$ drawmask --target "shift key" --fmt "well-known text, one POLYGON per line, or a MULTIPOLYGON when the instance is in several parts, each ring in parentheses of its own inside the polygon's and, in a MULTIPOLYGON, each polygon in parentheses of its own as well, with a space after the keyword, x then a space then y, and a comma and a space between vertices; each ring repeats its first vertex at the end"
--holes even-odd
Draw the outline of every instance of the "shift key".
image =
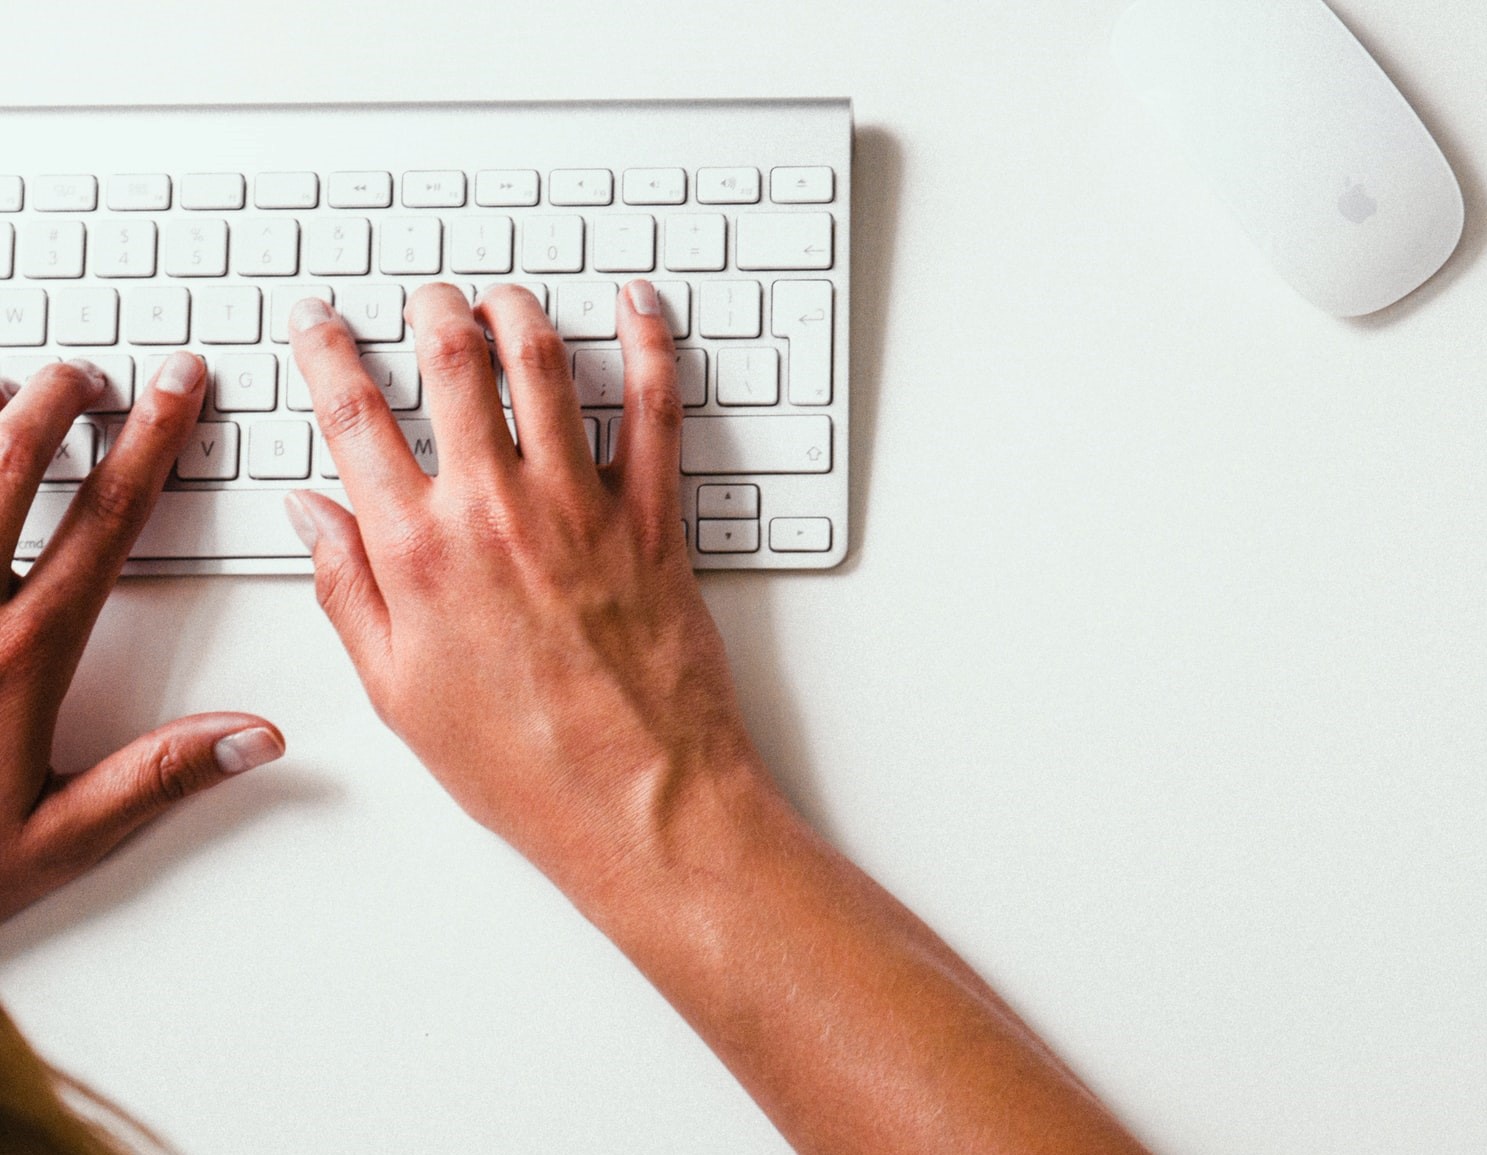
POLYGON ((827 473, 832 470, 832 421, 827 416, 741 416, 733 417, 690 417, 683 420, 681 467, 683 474, 700 475, 827 473))

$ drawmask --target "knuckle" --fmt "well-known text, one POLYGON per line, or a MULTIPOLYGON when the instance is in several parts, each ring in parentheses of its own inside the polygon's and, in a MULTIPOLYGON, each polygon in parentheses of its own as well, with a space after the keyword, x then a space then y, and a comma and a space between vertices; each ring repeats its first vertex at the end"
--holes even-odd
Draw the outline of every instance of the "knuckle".
POLYGON ((36 439, 10 426, 0 424, 0 485, 8 492, 13 492, 18 488, 29 483, 42 466, 42 451, 36 439))
POLYGON ((649 425, 669 433, 681 430, 684 412, 680 397, 672 381, 658 383, 642 384, 636 391, 639 418, 649 425))
POLYGON ((127 531, 143 523, 148 515, 151 504, 151 495, 148 489, 135 478, 107 472, 94 474, 77 497, 89 519, 102 524, 105 528, 116 531, 127 531))
POLYGON ((397 520, 389 529, 379 551, 402 570, 406 579, 419 586, 431 585, 444 568, 443 563, 448 552, 445 539, 433 521, 423 517, 405 517, 397 520))
POLYGON ((206 784, 212 772, 201 752, 193 754, 184 750, 175 742, 167 739, 160 744, 142 766, 139 795, 146 805, 156 808, 168 806, 180 800, 206 784))
POLYGON ((483 336, 473 323, 465 319, 449 318, 440 320, 419 334, 417 344, 427 370, 436 374, 456 374, 489 359, 489 352, 483 336))
POLYGON ((568 368, 568 354, 565 344, 555 330, 550 328, 537 328, 525 331, 517 337, 514 352, 514 360, 517 365, 538 375, 547 376, 566 375, 568 368))
POLYGON ((317 415, 322 432, 330 440, 354 439, 366 433, 373 423, 376 406, 382 403, 381 397, 366 390, 352 388, 341 390, 331 397, 323 412, 317 415))
POLYGON ((77 496, 86 518, 113 532, 128 532, 142 524, 147 517, 152 503, 152 494, 138 479, 110 472, 94 473, 77 496))

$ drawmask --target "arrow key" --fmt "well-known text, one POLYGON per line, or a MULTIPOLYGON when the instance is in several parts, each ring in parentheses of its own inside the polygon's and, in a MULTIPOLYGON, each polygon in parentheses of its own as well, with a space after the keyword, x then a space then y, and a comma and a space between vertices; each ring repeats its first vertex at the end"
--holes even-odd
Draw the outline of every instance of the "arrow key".
POLYGON ((760 528, 758 521, 738 520, 712 520, 700 519, 697 524, 697 545, 700 553, 754 553, 759 551, 760 528))

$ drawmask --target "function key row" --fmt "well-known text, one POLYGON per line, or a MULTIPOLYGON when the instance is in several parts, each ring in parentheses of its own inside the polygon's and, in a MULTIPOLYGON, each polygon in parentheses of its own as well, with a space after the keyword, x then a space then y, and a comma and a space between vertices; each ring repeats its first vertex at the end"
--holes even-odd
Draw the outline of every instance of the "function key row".
MULTIPOLYGON (((406 171, 398 183, 401 206, 412 208, 452 208, 466 205, 471 195, 470 182, 463 170, 406 171)), ((181 209, 233 212, 247 207, 247 179, 242 173, 195 173, 181 176, 176 199, 181 209)), ((473 180, 473 203, 483 207, 528 207, 540 204, 542 179, 537 169, 477 170, 473 180)), ((42 175, 31 180, 31 209, 43 212, 92 212, 99 207, 99 180, 88 174, 42 175)), ((547 173, 547 204, 563 206, 604 206, 614 203, 616 180, 610 169, 559 169, 547 173)), ((835 173, 827 166, 783 166, 769 170, 768 199, 776 204, 826 204, 835 200, 835 173)), ((761 172, 753 167, 696 169, 692 199, 701 204, 756 204, 764 198, 761 172)), ((682 205, 688 201, 688 171, 682 168, 633 168, 621 173, 620 197, 628 205, 682 205)), ((326 177, 326 203, 333 208, 391 208, 394 200, 394 178, 388 171, 336 172, 326 177)), ((320 206, 321 180, 315 172, 270 172, 253 179, 253 206, 260 209, 310 209, 320 206)), ((105 206, 112 211, 164 211, 172 206, 172 178, 165 174, 125 174, 109 178, 105 206)), ((0 175, 0 213, 20 211, 26 204, 26 182, 18 175, 0 175)))

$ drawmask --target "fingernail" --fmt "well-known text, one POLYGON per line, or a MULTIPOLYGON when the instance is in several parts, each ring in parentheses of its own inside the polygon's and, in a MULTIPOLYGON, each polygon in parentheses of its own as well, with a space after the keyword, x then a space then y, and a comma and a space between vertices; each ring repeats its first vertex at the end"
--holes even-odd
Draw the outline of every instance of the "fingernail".
POLYGON ((67 362, 69 366, 78 370, 84 374, 88 380, 91 397, 95 398, 99 396, 107 386, 107 377, 98 366, 90 361, 83 359, 74 359, 67 362))
POLYGON ((301 495, 297 492, 292 491, 286 494, 284 502, 287 516, 294 531, 308 550, 313 552, 320 533, 318 525, 301 495))
POLYGON ((168 357, 160 369, 154 383, 156 389, 168 393, 183 396, 193 393, 203 377, 204 363, 195 355, 183 350, 177 350, 168 357))
POLYGON ((299 333, 331 319, 333 314, 329 305, 318 297, 306 297, 295 303, 289 315, 289 327, 292 332, 299 333))
POLYGON ((631 303, 636 312, 643 315, 653 316, 659 314, 660 308, 658 297, 654 288, 647 280, 635 280, 628 286, 631 303))
POLYGON ((11 379, 0 377, 0 397, 3 397, 7 401, 15 397, 21 389, 21 384, 11 379))
POLYGON ((274 732, 264 727, 255 727, 226 736, 215 743, 213 753, 218 769, 225 774, 237 774, 278 759, 284 755, 284 746, 274 732))

